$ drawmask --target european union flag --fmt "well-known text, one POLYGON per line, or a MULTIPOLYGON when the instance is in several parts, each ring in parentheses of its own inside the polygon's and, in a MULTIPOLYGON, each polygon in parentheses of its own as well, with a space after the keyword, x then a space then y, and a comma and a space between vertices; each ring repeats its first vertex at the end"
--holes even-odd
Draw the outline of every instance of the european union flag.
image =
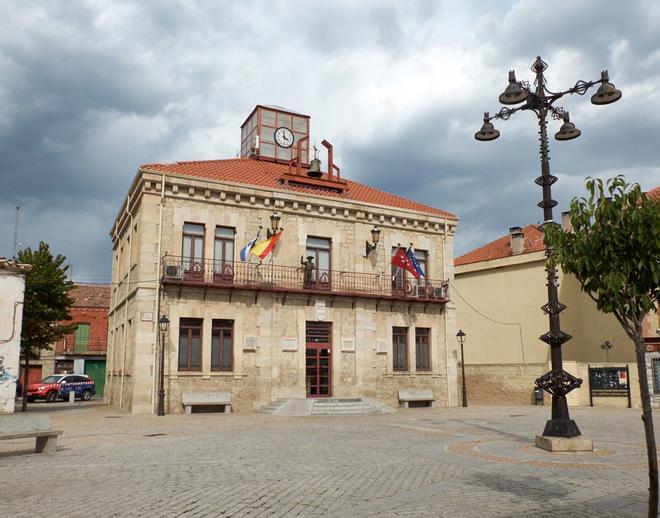
POLYGON ((415 256, 414 250, 411 245, 406 251, 406 255, 412 264, 416 272, 421 276, 425 276, 425 274, 421 266, 417 260, 415 256))

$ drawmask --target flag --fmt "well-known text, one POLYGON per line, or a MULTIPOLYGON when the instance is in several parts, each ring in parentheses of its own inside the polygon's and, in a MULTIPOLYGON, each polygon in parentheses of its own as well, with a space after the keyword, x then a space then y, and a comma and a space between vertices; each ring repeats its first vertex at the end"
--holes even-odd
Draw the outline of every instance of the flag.
POLYGON ((248 261, 250 252, 255 243, 259 236, 261 230, 261 226, 260 226, 257 233, 253 239, 249 241, 245 247, 240 251, 240 259, 243 263, 244 262, 248 261))
POLYGON ((398 247, 396 251, 391 260, 391 264, 397 267, 404 269, 409 272, 418 280, 420 275, 413 265, 403 248, 398 247))
POLYGON ((249 252, 254 255, 258 257, 262 260, 274 249, 282 233, 282 230, 268 239, 255 244, 251 248, 249 252))
POLYGON ((417 260, 415 256, 414 248, 411 245, 406 252, 406 254, 412 264, 413 267, 419 275, 415 278, 419 278, 419 276, 425 276, 425 274, 421 266, 417 260))

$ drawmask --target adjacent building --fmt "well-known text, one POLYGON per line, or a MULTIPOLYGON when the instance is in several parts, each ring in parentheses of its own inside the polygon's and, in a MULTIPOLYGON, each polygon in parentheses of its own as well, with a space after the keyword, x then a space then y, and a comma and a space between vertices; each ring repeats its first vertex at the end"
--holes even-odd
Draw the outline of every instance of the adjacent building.
POLYGON ((110 302, 110 285, 76 285, 68 294, 74 300, 70 310, 71 322, 78 324, 75 331, 57 342, 52 352, 54 363, 53 373, 57 374, 72 373, 89 375, 95 382, 96 392, 96 397, 103 397, 106 374, 106 362, 108 327, 108 314, 110 302))
POLYGON ((155 412, 160 373, 163 379, 167 413, 182 412, 182 393, 230 391, 233 409, 247 412, 280 398, 370 397, 396 407, 398 389, 431 389, 437 405, 457 404, 455 313, 449 283, 453 278, 453 245, 457 216, 347 179, 334 160, 332 144, 323 140, 325 168, 315 152, 310 160, 310 117, 276 106, 257 106, 241 127, 241 158, 141 165, 112 227, 113 253, 112 288, 109 317, 108 362, 105 389, 106 401, 137 414, 155 412), (425 275, 418 280, 390 264, 398 245, 406 249, 411 245, 425 275), (241 261, 240 252, 253 238, 260 242, 275 235, 278 244, 262 260, 249 253, 249 260, 241 261), (164 314, 171 324, 161 337, 157 322, 164 314))
MULTIPOLYGON (((466 380, 470 401, 485 403, 528 404, 534 402, 534 380, 550 370, 550 347, 538 338, 548 330, 548 316, 540 309, 547 301, 543 232, 535 225, 509 228, 510 233, 455 259, 455 287, 452 299, 456 303, 460 327, 468 334, 465 344, 466 380)), ((575 406, 604 405, 626 406, 628 402, 624 388, 630 387, 631 405, 640 405, 638 378, 634 346, 613 315, 600 313, 592 299, 582 292, 576 279, 559 271, 559 300, 568 307, 561 314, 561 328, 573 338, 562 346, 564 369, 583 380, 582 387, 567 394, 568 404, 575 406), (594 390, 590 398, 590 386, 594 390)), ((654 403, 660 403, 660 349, 652 349, 651 344, 657 342, 657 337, 648 337, 647 373, 654 403)), ((651 330, 650 320, 658 316, 649 315, 646 327, 651 330)))
POLYGON ((0 414, 13 413, 16 390, 16 384, 19 374, 20 343, 25 287, 25 275, 31 270, 31 266, 2 258, 0 258, 0 414))

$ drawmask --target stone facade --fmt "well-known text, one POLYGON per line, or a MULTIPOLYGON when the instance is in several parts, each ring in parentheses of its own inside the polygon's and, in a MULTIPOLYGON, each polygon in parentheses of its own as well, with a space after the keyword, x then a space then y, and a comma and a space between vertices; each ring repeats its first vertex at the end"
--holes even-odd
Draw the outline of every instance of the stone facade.
POLYGON ((182 413, 181 396, 183 392, 231 391, 233 410, 248 411, 281 397, 306 397, 306 329, 308 321, 331 323, 331 395, 337 397, 366 396, 396 406, 398 388, 431 389, 439 405, 458 404, 454 303, 362 295, 359 291, 249 289, 195 282, 161 283, 163 258, 183 256, 182 234, 185 223, 204 224, 204 259, 214 258, 214 229, 219 226, 235 229, 234 260, 238 262, 238 251, 256 234, 260 224, 267 228, 272 211, 279 211, 283 233, 273 253, 258 268, 255 258, 246 266, 254 277, 267 276, 270 265, 299 267, 309 235, 331 241, 330 268, 335 276, 362 274, 386 286, 392 283, 390 260, 392 247, 411 243, 428 254, 427 278, 453 280, 453 243, 456 219, 432 213, 347 199, 311 191, 277 190, 223 181, 161 174, 143 165, 137 175, 113 228, 113 289, 110 303, 106 401, 135 413, 152 413, 156 404, 159 357, 158 315, 167 315, 171 323, 165 339, 164 376, 167 413, 182 413), (193 372, 179 369, 179 340, 181 319, 201 319, 201 367, 193 372), (216 319, 233 321, 233 363, 230 371, 213 371, 211 365, 212 322, 216 319), (393 327, 407 327, 407 370, 393 371, 393 327), (430 371, 416 370, 415 329, 430 329, 430 371), (375 223, 382 229, 377 251, 364 258, 365 243, 375 223))
POLYGON ((13 413, 16 390, 16 383, 19 373, 20 344, 25 286, 25 275, 31 269, 30 265, 25 265, 0 258, 0 414, 13 413))

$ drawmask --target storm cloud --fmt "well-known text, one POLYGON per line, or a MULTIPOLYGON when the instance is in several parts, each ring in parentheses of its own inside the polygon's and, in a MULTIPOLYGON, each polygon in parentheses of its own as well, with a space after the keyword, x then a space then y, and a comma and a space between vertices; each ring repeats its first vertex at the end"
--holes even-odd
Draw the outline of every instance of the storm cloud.
MULTIPOLYGON (((344 176, 459 214, 461 219, 456 244, 457 255, 506 233, 507 227, 540 221, 540 189, 532 182, 539 173, 536 119, 525 112, 496 125, 503 135, 492 143, 474 141, 484 111, 498 111, 497 97, 506 84, 507 71, 515 68, 519 79, 532 80, 530 65, 538 54, 549 64, 546 74, 551 90, 569 89, 578 79, 595 80, 605 68, 623 95, 621 102, 600 108, 589 103, 589 94, 562 99, 583 137, 563 144, 551 139, 551 169, 560 179, 552 191, 562 210, 573 196, 582 194, 585 176, 606 177, 621 173, 647 190, 660 184, 660 170, 654 149, 659 135, 660 7, 655 1, 607 4, 596 2, 423 2, 343 1, 314 3, 300 1, 244 2, 167 1, 151 2, 92 1, 6 2, 0 30, 0 256, 13 256, 15 207, 20 206, 19 242, 33 247, 41 238, 70 259, 75 281, 109 282, 111 261, 109 229, 140 163, 234 157, 239 149, 240 125, 256 104, 278 104, 312 116, 312 139, 332 141, 344 176)), ((549 132, 556 132, 560 123, 552 121, 549 132)))

